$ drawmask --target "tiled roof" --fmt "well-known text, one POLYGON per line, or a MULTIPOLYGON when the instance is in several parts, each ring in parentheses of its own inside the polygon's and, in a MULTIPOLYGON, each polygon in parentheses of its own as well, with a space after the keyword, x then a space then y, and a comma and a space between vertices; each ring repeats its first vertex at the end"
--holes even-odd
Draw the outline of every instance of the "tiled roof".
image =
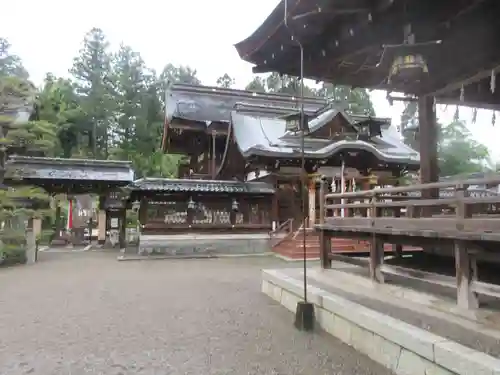
MULTIPOLYGON (((288 112, 299 109, 299 98, 291 95, 272 93, 260 93, 242 90, 229 89, 217 87, 197 86, 181 84, 175 84, 168 89, 166 95, 166 115, 169 122, 176 118, 192 121, 206 122, 207 126, 212 122, 223 122, 227 123, 230 121, 231 113, 237 104, 263 108, 267 108, 266 113, 272 117, 276 117, 282 115, 283 111, 288 112)), ((322 98, 305 97, 304 101, 305 111, 313 113, 327 105, 327 100, 322 98)))
MULTIPOLYGON (((245 114, 234 110, 231 116, 235 139, 239 149, 244 157, 248 157, 256 155, 278 158, 301 158, 301 136, 286 132, 286 121, 281 118, 267 118, 245 114)), ((335 154, 347 150, 364 150, 370 152, 380 160, 387 162, 401 163, 418 168, 420 160, 418 152, 404 144, 396 130, 388 124, 383 124, 381 128, 382 136, 374 136, 369 139, 351 139, 335 140, 315 138, 307 136, 305 140, 305 157, 311 159, 329 159, 335 154)), ((330 108, 321 112, 309 122, 310 131, 315 131, 330 123, 337 116, 343 116, 351 125, 357 125, 356 121, 366 122, 368 118, 358 116, 354 117, 334 108, 330 108)), ((371 119, 382 123, 384 119, 371 119)))
POLYGON ((262 182, 249 182, 231 181, 209 180, 185 179, 151 178, 145 178, 134 181, 129 187, 134 191, 142 191, 146 190, 153 191, 178 192, 220 193, 251 194, 273 194, 275 190, 272 185, 262 182))
POLYGON ((120 185, 131 183, 134 175, 131 162, 100 160, 72 159, 14 156, 7 160, 5 178, 8 180, 29 179, 41 181, 46 180, 61 180, 77 182, 97 182, 104 181, 115 182, 120 185))

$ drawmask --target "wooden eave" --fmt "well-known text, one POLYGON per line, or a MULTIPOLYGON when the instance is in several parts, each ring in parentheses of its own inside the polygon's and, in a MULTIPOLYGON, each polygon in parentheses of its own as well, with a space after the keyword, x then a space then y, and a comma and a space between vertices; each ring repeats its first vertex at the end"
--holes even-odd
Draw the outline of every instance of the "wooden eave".
MULTIPOLYGON (((486 86, 492 70, 500 69, 500 48, 495 40, 500 30, 500 2, 493 0, 448 0, 434 1, 430 0, 384 1, 366 1, 370 11, 349 14, 335 13, 334 0, 321 12, 314 15, 312 11, 320 1, 307 2, 312 15, 295 20, 296 37, 302 41, 305 50, 304 71, 307 78, 328 81, 351 86, 384 89, 418 95, 434 95, 445 101, 459 100, 461 87, 465 86, 466 96, 464 102, 489 105, 500 102, 497 95, 487 95, 488 90, 475 91, 476 87, 466 88, 474 83, 478 86, 486 86), (429 68, 429 79, 412 85, 391 85, 386 82, 392 58, 381 59, 383 50, 382 45, 395 45, 403 43, 403 27, 410 22, 417 43, 439 40, 443 43, 422 50, 429 68), (325 16, 330 22, 324 22, 325 16)), ((290 37, 290 33, 275 16, 276 27, 262 37, 260 44, 254 41, 254 48, 243 51, 243 45, 238 44, 242 58, 255 64, 254 72, 274 71, 297 76, 299 72, 299 47, 290 37)), ((298 13, 291 11, 291 17, 298 13)))

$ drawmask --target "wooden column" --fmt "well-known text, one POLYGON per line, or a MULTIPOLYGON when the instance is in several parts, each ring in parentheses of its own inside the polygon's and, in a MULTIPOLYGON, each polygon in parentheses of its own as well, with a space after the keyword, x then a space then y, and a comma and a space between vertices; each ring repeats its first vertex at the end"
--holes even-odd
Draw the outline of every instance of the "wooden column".
POLYGON ((142 225, 146 224, 147 222, 147 217, 148 201, 146 198, 142 198, 140 202, 140 205, 138 215, 138 220, 140 225, 142 230, 142 225))
MULTIPOLYGON (((368 176, 369 176, 369 173, 366 171, 362 172, 361 173, 361 177, 362 175, 361 182, 361 190, 363 191, 367 191, 371 189, 370 180, 368 176)), ((362 210, 362 212, 366 212, 366 217, 369 217, 371 214, 370 208, 366 210, 362 210)), ((364 202, 365 203, 369 203, 370 201, 369 199, 365 199, 364 202)))
POLYGON ((316 222, 316 182, 314 178, 309 180, 309 197, 308 201, 309 205, 308 213, 309 219, 309 228, 313 228, 316 222))
POLYGON ((106 232, 108 227, 107 222, 107 214, 105 208, 106 196, 100 196, 99 199, 99 208, 97 220, 98 236, 98 244, 100 245, 104 245, 106 241, 106 232))
MULTIPOLYGON (((466 241, 459 240, 455 240, 454 248, 455 256, 456 277, 457 289, 457 303, 460 308, 469 309, 475 309, 479 307, 477 295, 472 289, 471 285, 473 281, 477 280, 477 267, 476 260, 468 251, 466 241)), ((467 186, 463 185, 457 185, 455 188, 455 195, 457 199, 456 213, 457 225, 457 230, 463 230, 463 221, 466 220, 472 216, 470 211, 464 203, 463 199, 466 197, 466 192, 467 186)))
MULTIPOLYGON (((394 254, 397 258, 402 258, 403 250, 403 246, 400 244, 393 244, 392 246, 394 254)), ((392 174, 395 179, 395 181, 393 185, 397 187, 398 186, 400 185, 401 172, 399 171, 398 171, 392 174)), ((394 207, 394 217, 400 218, 401 214, 401 207, 394 207)))
POLYGON ((55 199, 55 228, 54 239, 60 239, 61 236, 62 226, 61 208, 59 199, 55 199))
POLYGON ((28 225, 26 229, 26 264, 33 264, 36 262, 37 258, 37 253, 36 236, 34 232, 33 223, 34 218, 29 218, 28 221, 28 225))
POLYGON ((274 184, 275 192, 272 199, 272 230, 274 231, 279 225, 279 211, 278 213, 279 208, 278 203, 279 205, 278 198, 278 191, 279 187, 278 180, 277 176, 274 176, 274 184))
POLYGON ((214 180, 216 176, 216 134, 214 131, 212 134, 212 145, 211 164, 211 176, 212 180, 214 180))
POLYGON ((119 238, 119 242, 120 250, 121 252, 125 252, 127 246, 126 229, 127 225, 126 212, 126 208, 122 208, 120 213, 120 217, 119 238))
MULTIPOLYGON (((332 248, 331 247, 332 238, 330 233, 324 230, 320 230, 320 253, 321 265, 323 269, 331 268, 331 261, 330 256, 332 248)), ((327 191, 327 182, 325 178, 320 179, 320 193, 319 197, 320 201, 320 209, 319 224, 323 225, 325 222, 326 211, 325 204, 326 203, 325 198, 327 191)))
POLYGON ((230 222, 232 226, 236 225, 236 217, 237 211, 234 210, 232 206, 232 203, 233 199, 236 199, 237 202, 237 200, 236 197, 231 197, 233 198, 230 198, 229 206, 230 214, 230 222))
MULTIPOLYGON (((439 177, 438 164, 437 144, 438 142, 438 130, 435 110, 434 97, 428 96, 420 97, 418 101, 419 119, 419 123, 420 171, 421 184, 437 182, 439 177)), ((425 199, 439 198, 439 191, 436 189, 428 189, 423 191, 422 192, 422 198, 425 199)), ((430 214, 427 209, 427 214, 430 214)))
MULTIPOLYGON (((383 263, 384 257, 384 243, 381 237, 373 233, 370 243, 370 276, 373 281, 379 283, 383 283, 384 279, 383 275, 381 271, 381 267, 383 263)), ((376 208, 374 204, 377 202, 377 197, 374 196, 371 201, 372 205, 370 212, 372 217, 380 217, 379 212, 380 210, 376 208)))

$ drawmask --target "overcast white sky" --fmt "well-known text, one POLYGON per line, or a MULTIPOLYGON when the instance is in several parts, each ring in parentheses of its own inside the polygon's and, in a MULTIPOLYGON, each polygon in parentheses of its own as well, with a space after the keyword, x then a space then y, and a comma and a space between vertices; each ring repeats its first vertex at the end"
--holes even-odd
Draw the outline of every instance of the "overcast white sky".
MULTIPOLYGON (((160 70, 168 63, 189 65, 197 69, 199 77, 204 84, 215 84, 217 78, 226 72, 236 79, 236 86, 241 89, 252 78, 251 65, 240 60, 232 44, 245 38, 261 23, 280 0, 158 0, 127 1, 107 0, 88 0, 83 2, 56 0, 25 0, 21 1, 3 1, 2 8, 3 15, 0 24, 0 36, 8 38, 13 46, 13 53, 20 55, 34 82, 40 83, 47 71, 59 75, 67 75, 73 58, 78 53, 84 34, 93 27, 100 27, 107 35, 114 50, 122 41, 139 51, 150 67, 160 70)), ((490 148, 493 157, 500 161, 500 113, 498 126, 491 126, 491 111, 480 111, 477 122, 469 126, 475 137, 490 148)), ((391 107, 386 100, 386 92, 372 92, 372 99, 378 116, 391 117, 394 124, 398 124, 403 106, 400 102, 391 107)), ((442 107, 438 112, 441 122, 449 121, 454 113, 454 107, 444 112, 442 107)), ((464 119, 470 119, 470 110, 463 108, 461 112, 464 119)))

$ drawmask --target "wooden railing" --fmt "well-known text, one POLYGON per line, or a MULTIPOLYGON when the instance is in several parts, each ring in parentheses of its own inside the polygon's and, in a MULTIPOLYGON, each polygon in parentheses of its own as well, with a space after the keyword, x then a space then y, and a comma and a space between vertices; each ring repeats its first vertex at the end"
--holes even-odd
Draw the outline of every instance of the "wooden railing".
MULTIPOLYGON (((500 242, 500 195, 495 192, 482 189, 468 189, 472 185, 500 184, 500 175, 496 174, 488 178, 451 181, 376 189, 364 191, 336 194, 328 194, 325 181, 321 182, 320 223, 316 228, 320 230, 322 266, 326 268, 331 267, 331 237, 339 235, 346 237, 370 240, 370 276, 376 282, 383 282, 383 273, 395 273, 386 266, 383 266, 384 250, 384 243, 400 244, 404 243, 418 246, 441 245, 453 246, 456 266, 456 279, 457 297, 459 305, 467 308, 477 307, 478 303, 475 293, 482 293, 497 297, 500 296, 500 287, 477 282, 477 272, 476 257, 481 248, 480 244, 500 242)), ((442 283, 443 275, 436 275, 435 280, 427 276, 426 282, 442 283)))
POLYGON ((490 196, 470 196, 475 190, 467 187, 485 181, 492 182, 500 181, 500 177, 483 180, 468 180, 461 182, 443 182, 421 185, 406 186, 376 189, 365 191, 337 194, 325 194, 322 200, 323 206, 320 210, 320 223, 326 226, 330 226, 345 231, 367 231, 371 233, 429 237, 429 236, 455 239, 500 241, 500 196, 492 191, 490 196))
POLYGON ((271 244, 272 247, 276 246, 290 236, 293 232, 293 223, 294 219, 293 218, 289 218, 284 222, 279 225, 276 229, 270 232, 271 244))

